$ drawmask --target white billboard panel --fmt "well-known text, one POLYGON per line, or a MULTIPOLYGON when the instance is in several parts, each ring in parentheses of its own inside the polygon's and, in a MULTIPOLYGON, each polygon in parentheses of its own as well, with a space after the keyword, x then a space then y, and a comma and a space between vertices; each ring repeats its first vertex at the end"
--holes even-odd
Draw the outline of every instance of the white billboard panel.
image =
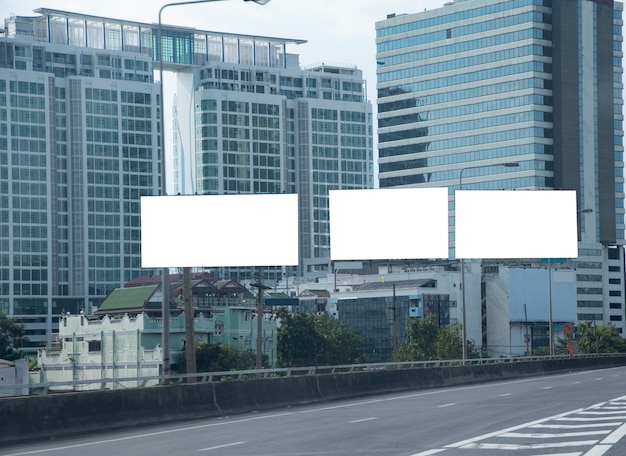
POLYGON ((331 260, 415 259, 448 258, 448 188, 402 188, 398 189, 339 190, 329 191, 331 260))
POLYGON ((455 191, 455 242, 456 258, 574 258, 578 257, 577 242, 577 225, 576 192, 548 190, 538 191, 523 190, 511 191, 468 191, 455 191))
POLYGON ((247 194, 236 195, 145 196, 141 200, 142 268, 164 267, 241 266, 298 265, 298 199, 296 194, 247 194))

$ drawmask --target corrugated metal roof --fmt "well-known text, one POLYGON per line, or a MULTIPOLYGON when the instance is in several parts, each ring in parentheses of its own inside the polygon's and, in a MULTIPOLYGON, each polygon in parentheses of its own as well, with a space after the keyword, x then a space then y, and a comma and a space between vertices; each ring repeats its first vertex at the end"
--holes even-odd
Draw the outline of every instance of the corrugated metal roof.
POLYGON ((146 286, 114 289, 107 297, 98 309, 98 313, 119 311, 124 310, 142 310, 159 287, 158 285, 150 285, 146 286))
POLYGON ((386 290, 392 290, 395 283, 396 289, 434 288, 436 285, 436 280, 432 279, 417 279, 415 280, 390 281, 370 282, 354 288, 354 291, 363 291, 386 290))

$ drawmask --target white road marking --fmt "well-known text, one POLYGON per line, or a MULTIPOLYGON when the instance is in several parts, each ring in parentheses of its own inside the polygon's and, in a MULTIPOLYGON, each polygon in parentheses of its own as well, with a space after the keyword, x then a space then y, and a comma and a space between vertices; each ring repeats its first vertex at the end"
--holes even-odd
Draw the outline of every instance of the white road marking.
POLYGON ((210 447, 202 449, 198 449, 198 451, 209 451, 213 450, 218 449, 229 447, 239 445, 247 443, 248 442, 242 441, 238 442, 236 442, 228 444, 218 445, 219 446, 210 447))
POLYGON ((433 450, 429 450, 411 455, 409 456, 428 456, 443 452, 446 449, 431 449, 433 450))
POLYGON ((612 448, 612 445, 597 445, 583 455, 586 456, 601 456, 605 454, 608 450, 612 448))
POLYGON ((562 442, 551 443, 531 444, 521 445, 523 444, 503 444, 481 443, 473 443, 462 446, 461 449, 481 449, 504 450, 529 450, 566 447, 571 446, 587 446, 594 445, 599 442, 596 440, 592 440, 588 441, 562 442))
POLYGON ((507 393, 503 394, 500 394, 499 397, 511 396, 513 394, 511 393, 507 393))
POLYGON ((438 408, 443 408, 456 405, 456 403, 449 403, 447 404, 439 405, 438 408))
MULTIPOLYGON (((589 451, 583 456, 600 456, 626 435, 626 423, 615 421, 619 419, 626 420, 625 416, 615 416, 624 412, 614 410, 614 406, 624 400, 624 396, 615 399, 596 404, 584 409, 575 410, 532 422, 447 445, 445 448, 498 450, 535 450, 559 448, 575 446, 590 446, 589 451), (587 437, 599 435, 607 435, 603 440, 583 440, 522 444, 494 443, 484 441, 493 438, 566 439, 574 437, 587 437), (574 432, 550 433, 524 433, 523 430, 534 429, 572 429, 595 428, 603 429, 574 432), (560 421, 581 422, 580 424, 559 424, 560 421), (606 429, 618 426, 616 430, 606 429)), ((580 456, 584 453, 573 453, 574 456, 580 456)))
POLYGON ((552 386, 548 386, 546 387, 542 387, 543 390, 548 390, 553 388, 552 386))
POLYGON ((600 421, 620 419, 621 420, 626 420, 626 415, 622 416, 592 417, 565 417, 559 418, 556 420, 561 421, 574 421, 583 422, 600 421))
POLYGON ((606 435, 611 433, 611 430, 601 430, 599 431, 576 432, 564 433, 555 433, 551 434, 541 433, 521 433, 517 432, 505 433, 499 435, 498 437, 511 438, 531 438, 544 439, 548 438, 571 437, 577 437, 597 435, 606 435))
MULTIPOLYGON (((549 456, 580 456, 583 454, 580 452, 570 452, 566 453, 549 453, 549 456)), ((537 456, 539 456, 538 454, 537 456)))
MULTIPOLYGON (((624 414, 624 411, 595 411, 598 409, 593 409, 595 410, 584 411, 580 413, 582 414, 597 415, 612 415, 624 414)), ((606 417, 612 419, 614 418, 612 416, 610 417, 606 417)))
POLYGON ((530 426, 528 428, 538 428, 561 429, 577 429, 599 427, 614 426, 618 426, 624 423, 620 422, 608 422, 606 423, 598 423, 576 424, 545 424, 541 424, 530 426))
POLYGON ((626 435, 626 424, 622 424, 618 429, 614 431, 601 442, 601 444, 614 444, 616 443, 622 438, 626 435))
POLYGON ((506 432, 511 432, 526 428, 533 425, 538 424, 544 423, 551 420, 583 410, 584 409, 578 409, 573 411, 563 413, 558 415, 537 420, 532 422, 519 425, 515 426, 502 430, 497 431, 468 439, 458 442, 452 444, 446 445, 446 448, 459 448, 472 443, 492 437, 494 437, 506 432))
POLYGON ((374 420, 378 419, 378 417, 371 417, 367 418, 361 419, 349 421, 351 423, 357 423, 374 420))

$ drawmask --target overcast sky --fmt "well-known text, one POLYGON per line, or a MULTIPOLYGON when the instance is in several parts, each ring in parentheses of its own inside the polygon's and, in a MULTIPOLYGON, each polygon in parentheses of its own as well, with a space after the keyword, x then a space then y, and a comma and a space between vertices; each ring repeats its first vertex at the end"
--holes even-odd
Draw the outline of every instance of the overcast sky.
MULTIPOLYGON (((306 44, 288 46, 288 52, 300 54, 300 65, 309 65, 324 61, 358 66, 362 70, 367 81, 370 101, 375 105, 375 22, 385 19, 388 14, 412 13, 443 6, 445 0, 273 0, 263 6, 251 2, 246 4, 241 0, 230 0, 208 4, 173 6, 164 10, 162 20, 166 23, 213 31, 260 35, 307 40, 306 44)), ((7 18, 12 13, 19 15, 32 15, 35 9, 43 7, 94 15, 143 22, 158 22, 158 9, 168 1, 137 0, 0 0, 1 19, 7 18)))

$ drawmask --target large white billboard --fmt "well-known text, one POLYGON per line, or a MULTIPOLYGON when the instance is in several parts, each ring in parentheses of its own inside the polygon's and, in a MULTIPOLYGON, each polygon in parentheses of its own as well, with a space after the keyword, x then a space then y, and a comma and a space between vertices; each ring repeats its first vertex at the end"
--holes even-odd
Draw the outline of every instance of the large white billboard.
POLYGON ((331 260, 419 259, 440 258, 448 258, 448 188, 402 188, 397 189, 339 190, 329 192, 331 260))
POLYGON ((236 195, 145 196, 141 200, 142 268, 164 267, 241 266, 277 266, 298 264, 298 199, 296 194, 248 194, 236 195))
POLYGON ((455 192, 455 244, 456 258, 574 258, 578 257, 577 242, 577 225, 576 192, 555 190, 533 191, 528 190, 506 191, 482 191, 468 190, 455 192))

